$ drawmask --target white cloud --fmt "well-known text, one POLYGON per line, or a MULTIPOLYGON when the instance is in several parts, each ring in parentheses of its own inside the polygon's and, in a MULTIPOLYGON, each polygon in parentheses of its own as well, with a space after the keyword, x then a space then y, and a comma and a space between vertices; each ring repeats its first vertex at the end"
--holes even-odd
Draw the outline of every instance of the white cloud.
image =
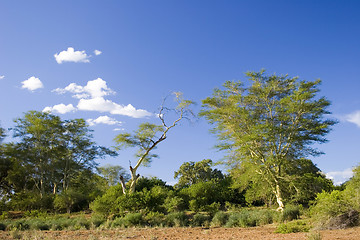
POLYGON ((0 80, 5 78, 5 76, 4 75, 0 75, 0 80))
POLYGON ((97 79, 89 81, 88 81, 86 86, 82 86, 75 84, 77 83, 72 83, 67 86, 64 88, 58 88, 53 90, 53 92, 56 92, 60 94, 65 94, 63 93, 69 92, 75 94, 72 96, 79 99, 88 98, 92 98, 101 97, 115 93, 114 91, 107 87, 106 81, 102 80, 101 78, 97 78, 97 79))
POLYGON ((70 47, 68 47, 68 49, 55 54, 54 53, 55 60, 56 60, 58 64, 60 64, 64 62, 82 62, 86 63, 90 62, 89 58, 91 57, 87 55, 85 51, 75 51, 74 48, 70 47))
POLYGON ((80 99, 78 104, 77 107, 79 110, 89 111, 108 112, 115 115, 122 115, 129 116, 135 118, 140 118, 149 116, 153 115, 149 112, 145 110, 139 109, 134 108, 131 104, 129 104, 125 106, 112 102, 114 101, 104 99, 103 97, 96 97, 98 98, 86 99, 80 99))
POLYGON ((352 113, 345 116, 345 120, 347 121, 355 124, 359 127, 360 127, 360 111, 356 111, 352 113))
POLYGON ((77 110, 88 111, 107 112, 111 114, 118 115, 122 115, 129 116, 135 118, 140 118, 154 115, 146 110, 141 109, 137 109, 130 104, 126 105, 121 105, 114 102, 103 97, 112 94, 116 94, 113 90, 108 87, 106 82, 100 78, 98 78, 89 82, 84 86, 79 85, 75 83, 70 84, 64 88, 57 88, 52 91, 61 94, 63 94, 67 92, 72 93, 74 97, 79 99, 77 106, 77 110))
POLYGON ((97 124, 115 125, 121 125, 122 123, 121 121, 117 121, 116 119, 103 115, 105 116, 101 116, 96 119, 88 119, 86 120, 89 125, 92 126, 96 125, 97 124))
POLYGON ((353 175, 353 172, 351 168, 349 168, 342 171, 335 171, 326 173, 326 177, 333 180, 335 185, 339 185, 350 179, 353 175))
POLYGON ((76 111, 76 108, 71 104, 66 105, 64 104, 58 104, 51 107, 45 107, 43 110, 43 112, 53 112, 63 114, 70 112, 76 111))
POLYGON ((126 129, 122 128, 114 128, 113 131, 124 131, 126 129))
POLYGON ((98 50, 94 50, 94 54, 97 55, 103 54, 102 53, 102 51, 98 50))
POLYGON ((40 79, 33 76, 28 79, 22 82, 22 88, 29 89, 27 90, 33 91, 37 89, 42 88, 44 87, 42 81, 41 83, 40 79))

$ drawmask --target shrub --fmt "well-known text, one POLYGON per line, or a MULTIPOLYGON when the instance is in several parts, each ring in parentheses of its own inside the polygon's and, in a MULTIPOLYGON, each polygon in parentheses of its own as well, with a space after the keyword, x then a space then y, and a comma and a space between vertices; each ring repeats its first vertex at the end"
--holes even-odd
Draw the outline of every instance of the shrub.
POLYGON ((145 216, 145 220, 151 227, 158 226, 162 226, 166 225, 165 220, 165 215, 163 213, 155 212, 150 212, 145 216))
POLYGON ((318 232, 312 232, 307 235, 307 240, 321 240, 322 238, 320 233, 318 232))
POLYGON ((175 226, 176 227, 180 227, 187 226, 188 222, 188 218, 186 214, 183 212, 175 212, 167 215, 166 218, 167 225, 171 227, 175 226))
POLYGON ((36 230, 49 230, 51 226, 49 224, 42 220, 38 219, 31 219, 33 220, 29 220, 29 224, 31 229, 36 230))
POLYGON ((222 211, 220 211, 216 213, 213 218, 211 224, 212 227, 220 227, 225 225, 228 219, 228 215, 224 212, 222 211))
POLYGON ((243 210, 240 212, 235 212, 230 214, 228 221, 226 224, 226 227, 251 227, 256 226, 256 220, 253 213, 252 215, 249 210, 243 210))
POLYGON ((303 232, 307 232, 310 230, 310 226, 304 221, 297 220, 299 221, 294 221, 286 223, 279 224, 275 232, 278 233, 290 233, 303 232))
POLYGON ((352 208, 352 207, 349 203, 344 196, 343 192, 335 190, 330 193, 324 192, 317 195, 314 205, 310 209, 310 214, 317 224, 322 225, 326 223, 330 219, 339 215, 349 212, 352 208))
POLYGON ((92 228, 97 228, 106 221, 106 219, 103 215, 95 214, 93 215, 92 216, 90 221, 91 221, 92 228))
POLYGON ((194 215, 192 220, 191 225, 195 227, 202 227, 200 226, 205 227, 203 226, 208 227, 210 224, 211 217, 210 216, 199 213, 198 213, 194 215))
POLYGON ((284 209, 282 213, 281 212, 280 221, 282 222, 295 220, 299 218, 300 216, 300 210, 299 206, 291 205, 287 205, 284 209))
POLYGON ((142 213, 129 213, 123 217, 124 226, 126 227, 141 226, 144 224, 143 216, 142 213))
POLYGON ((22 231, 23 230, 29 230, 30 228, 30 226, 26 221, 22 219, 23 220, 18 220, 10 222, 8 226, 7 225, 7 230, 18 230, 22 231))
POLYGON ((171 212, 176 212, 185 210, 186 206, 186 204, 183 198, 179 197, 180 196, 175 196, 169 195, 165 200, 163 206, 165 207, 166 211, 170 213, 171 212))

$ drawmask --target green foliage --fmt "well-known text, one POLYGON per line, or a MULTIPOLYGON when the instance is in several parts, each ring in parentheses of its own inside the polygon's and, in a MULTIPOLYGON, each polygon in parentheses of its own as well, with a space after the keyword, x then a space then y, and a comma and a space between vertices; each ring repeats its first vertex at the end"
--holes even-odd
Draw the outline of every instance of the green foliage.
POLYGON ((176 196, 175 195, 170 193, 166 199, 165 200, 163 205, 167 212, 177 212, 182 211, 186 209, 186 203, 184 199, 182 197, 176 196))
POLYGON ((146 222, 150 227, 161 226, 165 226, 166 224, 165 219, 165 215, 163 213, 155 212, 149 212, 145 217, 144 219, 146 222))
POLYGON ((200 213, 196 213, 193 217, 191 222, 191 226, 196 227, 209 227, 210 225, 211 220, 211 216, 200 213))
POLYGON ((174 179, 179 178, 178 182, 176 185, 177 188, 182 188, 187 187, 200 182, 204 182, 214 180, 220 180, 225 179, 223 175, 220 170, 210 168, 213 164, 212 160, 208 159, 204 159, 204 160, 197 162, 185 162, 181 165, 179 170, 174 173, 174 179))
POLYGON ((281 214, 281 218, 280 220, 281 222, 290 221, 294 220, 299 219, 300 215, 300 207, 297 205, 286 205, 286 206, 281 214))
POLYGON ((228 214, 222 211, 217 211, 219 212, 216 212, 211 222, 211 227, 221 227, 225 225, 228 219, 228 214))
POLYGON ((321 224, 326 222, 333 217, 343 214, 350 211, 353 207, 351 203, 346 199, 343 192, 335 190, 330 193, 324 192, 317 195, 314 205, 310 209, 310 213, 313 219, 317 222, 321 224))
POLYGON ((307 222, 299 220, 295 221, 293 221, 286 223, 279 224, 275 232, 278 233, 284 233, 282 234, 301 232, 307 232, 310 230, 311 226, 309 226, 307 222))
POLYGON ((320 240, 322 239, 321 234, 320 232, 309 232, 311 233, 307 234, 307 240, 320 240))
POLYGON ((87 197, 83 194, 78 192, 71 189, 69 190, 68 190, 56 195, 54 201, 54 208, 60 212, 65 212, 69 213, 76 207, 82 203, 86 198, 87 197))
POLYGON ((128 227, 136 227, 143 226, 145 222, 144 223, 143 215, 140 213, 129 213, 122 217, 121 217, 114 219, 111 226, 112 228, 123 227, 127 228, 128 227))
POLYGON ((167 226, 172 227, 183 227, 188 225, 189 220, 187 215, 183 212, 173 212, 175 213, 171 213, 167 215, 165 221, 166 219, 167 226))
POLYGON ((225 226, 228 227, 248 227, 259 226, 273 223, 276 218, 277 218, 277 214, 275 211, 267 209, 244 209, 239 212, 233 212, 229 214, 228 220, 225 226))
POLYGON ((113 186, 119 183, 120 179, 120 176, 124 176, 123 177, 126 181, 130 179, 130 178, 129 174, 127 174, 124 168, 120 166, 116 165, 115 166, 108 164, 101 167, 98 167, 97 169, 101 175, 105 178, 108 183, 109 186, 113 186))
POLYGON ((249 87, 244 87, 244 83, 240 81, 235 82, 227 81, 224 85, 224 90, 215 89, 212 97, 203 100, 203 108, 201 115, 206 117, 209 122, 214 125, 213 131, 221 142, 218 146, 221 150, 226 150, 230 152, 227 164, 234 169, 238 169, 241 173, 234 176, 242 190, 249 186, 256 187, 262 187, 268 184, 269 193, 276 197, 279 204, 279 208, 283 208, 283 197, 290 196, 288 187, 297 181, 297 177, 303 175, 296 171, 290 171, 299 163, 299 159, 320 154, 318 150, 311 147, 311 143, 321 143, 326 142, 326 134, 330 131, 330 127, 337 122, 323 118, 328 113, 327 108, 331 103, 323 97, 318 98, 320 80, 312 81, 300 81, 296 78, 291 78, 287 76, 265 75, 263 70, 259 72, 248 72, 247 76, 251 83, 249 87), (263 184, 252 184, 254 180, 263 184))
POLYGON ((123 195, 122 191, 121 186, 117 185, 118 186, 110 187, 104 195, 96 199, 90 206, 93 211, 99 214, 108 215, 112 214, 119 215, 124 215, 128 212, 141 212, 145 213, 150 212, 164 212, 165 210, 163 206, 168 193, 170 193, 166 187, 159 186, 155 186, 150 189, 144 188, 142 190, 129 195, 123 195))
POLYGON ((353 176, 346 184, 346 185, 345 189, 343 193, 345 198, 350 202, 353 208, 359 211, 360 211, 360 166, 358 166, 353 169, 353 176))

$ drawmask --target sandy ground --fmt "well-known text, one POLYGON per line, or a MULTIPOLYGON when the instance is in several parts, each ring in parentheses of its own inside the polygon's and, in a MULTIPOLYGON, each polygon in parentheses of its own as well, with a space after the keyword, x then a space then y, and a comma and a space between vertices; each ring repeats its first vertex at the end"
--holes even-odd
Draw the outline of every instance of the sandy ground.
MULTIPOLYGON (((67 231, 27 231, 15 233, 13 232, 0 232, 0 239, 62 239, 60 240, 69 239, 83 240, 88 239, 92 240, 111 239, 137 239, 160 240, 167 240, 200 239, 209 239, 216 240, 234 239, 279 240, 295 240, 308 239, 309 233, 300 233, 282 234, 274 233, 275 228, 272 226, 264 226, 266 227, 242 228, 211 228, 207 229, 203 228, 137 228, 113 230, 89 230, 67 231)), ((355 240, 360 240, 360 227, 343 230, 331 230, 319 231, 322 240, 334 239, 355 240)))

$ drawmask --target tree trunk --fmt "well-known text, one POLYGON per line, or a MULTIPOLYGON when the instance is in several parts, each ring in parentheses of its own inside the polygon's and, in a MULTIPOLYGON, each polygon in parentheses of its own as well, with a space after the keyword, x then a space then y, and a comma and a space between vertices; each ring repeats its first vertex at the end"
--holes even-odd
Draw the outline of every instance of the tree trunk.
POLYGON ((276 184, 276 188, 274 193, 275 193, 277 204, 278 202, 279 207, 277 208, 277 212, 278 211, 282 212, 284 208, 283 199, 282 201, 282 196, 279 184, 277 182, 276 184))

